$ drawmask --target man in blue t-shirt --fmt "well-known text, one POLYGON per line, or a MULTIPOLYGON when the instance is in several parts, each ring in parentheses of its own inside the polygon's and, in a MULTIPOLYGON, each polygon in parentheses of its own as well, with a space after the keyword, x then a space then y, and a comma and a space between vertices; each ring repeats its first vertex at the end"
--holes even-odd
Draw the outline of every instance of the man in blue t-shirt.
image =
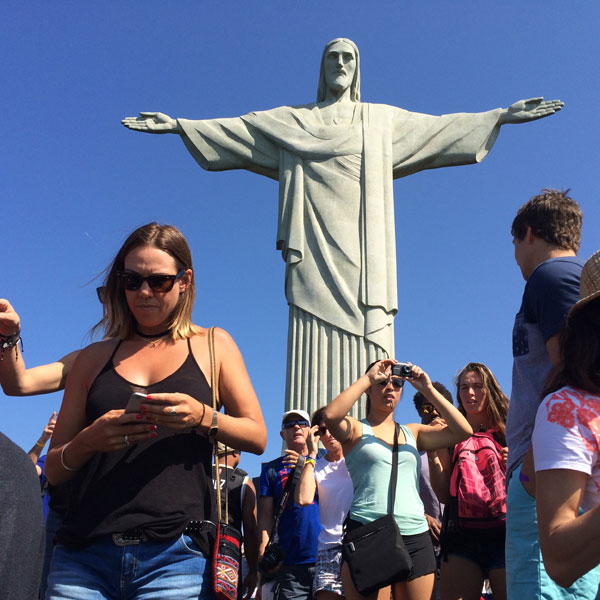
MULTIPOLYGON (((307 599, 311 597, 311 589, 318 544, 317 540, 321 529, 317 499, 309 506, 301 507, 293 501, 293 490, 280 516, 277 532, 278 542, 285 550, 286 556, 281 567, 275 574, 275 581, 272 588, 274 599, 307 599)), ((260 478, 260 504, 259 527, 261 537, 260 556, 262 556, 268 543, 274 521, 276 511, 288 479, 291 475, 298 456, 307 456, 306 440, 310 427, 310 417, 304 410, 294 410, 283 413, 281 435, 287 447, 284 455, 263 465, 260 478)))
POLYGON ((513 333, 513 365, 511 397, 506 427, 506 437, 508 446, 507 487, 506 577, 508 600, 520 600, 532 598, 595 598, 598 587, 598 575, 593 571, 566 590, 561 588, 550 579, 544 567, 539 546, 535 500, 535 474, 530 444, 537 409, 541 401, 544 382, 551 369, 560 359, 559 332, 571 307, 579 298, 579 281, 583 263, 576 256, 580 242, 582 214, 578 204, 563 191, 544 189, 541 194, 532 198, 519 209, 511 227, 516 261, 526 282, 521 307, 515 318, 513 333))

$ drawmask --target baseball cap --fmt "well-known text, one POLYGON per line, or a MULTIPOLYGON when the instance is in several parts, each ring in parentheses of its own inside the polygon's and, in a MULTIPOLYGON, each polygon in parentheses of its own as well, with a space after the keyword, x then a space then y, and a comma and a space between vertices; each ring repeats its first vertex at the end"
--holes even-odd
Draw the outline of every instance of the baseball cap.
POLYGON ((283 425, 288 416, 292 415, 296 415, 307 421, 310 426, 310 417, 308 413, 304 410, 300 409, 296 409, 294 410, 290 410, 285 412, 282 417, 281 425, 283 428, 283 425))

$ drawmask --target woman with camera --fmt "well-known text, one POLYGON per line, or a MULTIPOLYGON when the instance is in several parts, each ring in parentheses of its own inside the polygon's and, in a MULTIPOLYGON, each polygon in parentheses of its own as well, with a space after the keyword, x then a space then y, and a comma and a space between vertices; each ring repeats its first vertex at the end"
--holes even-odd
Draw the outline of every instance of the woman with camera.
MULTIPOLYGON (((433 589, 436 563, 423 505, 418 493, 418 479, 419 451, 448 447, 468 437, 473 432, 465 417, 435 390, 428 375, 419 366, 398 363, 395 359, 384 359, 371 365, 365 374, 330 403, 324 410, 325 421, 332 434, 341 444, 354 489, 354 495, 346 524, 346 538, 361 527, 391 513, 408 552, 412 566, 408 575, 390 583, 394 599, 429 600, 433 589), (433 426, 419 424, 395 425, 393 412, 401 397, 405 381, 409 381, 438 411, 444 422, 433 426), (367 417, 361 421, 347 415, 363 393, 367 393, 367 417), (396 493, 389 486, 394 474, 393 463, 397 462, 396 493), (390 495, 396 497, 390 512, 390 495), (397 452, 392 451, 397 437, 397 452)), ((351 599, 362 599, 355 585, 355 576, 346 559, 341 567, 345 597, 351 599)), ((389 586, 367 594, 369 598, 389 598, 389 586)), ((385 564, 390 558, 382 555, 380 563, 385 564)))
POLYGON ((532 441, 536 475, 536 500, 540 546, 547 572, 560 586, 567 587, 580 577, 593 569, 596 576, 600 562, 600 434, 600 250, 584 264, 581 276, 579 301, 573 305, 560 336, 561 362, 548 378, 544 391, 546 395, 538 409, 532 441))
POLYGON ((262 453, 266 443, 266 431, 260 408, 237 345, 225 331, 217 329, 214 336, 214 359, 219 397, 227 414, 213 410, 211 394, 211 353, 209 349, 209 330, 194 325, 191 320, 195 291, 191 254, 185 238, 174 226, 152 223, 135 230, 126 240, 108 270, 101 325, 108 340, 90 345, 80 353, 70 373, 46 465, 47 478, 55 485, 74 479, 74 493, 63 526, 59 532, 48 583, 47 598, 111 598, 115 597, 206 598, 213 597, 209 572, 215 516, 211 467, 213 439, 253 453, 262 453), (145 396, 136 411, 125 411, 133 391, 145 396))

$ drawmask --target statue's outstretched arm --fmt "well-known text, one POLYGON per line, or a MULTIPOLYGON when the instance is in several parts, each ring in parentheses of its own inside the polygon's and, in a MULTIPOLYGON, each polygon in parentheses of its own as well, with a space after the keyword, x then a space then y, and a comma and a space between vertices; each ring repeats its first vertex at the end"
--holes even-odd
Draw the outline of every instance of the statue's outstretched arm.
POLYGON ((158 134, 169 133, 183 133, 176 119, 174 119, 165 114, 158 112, 140 112, 140 117, 126 117, 121 121, 124 126, 132 130, 158 134))
POLYGON ((524 100, 520 100, 514 103, 509 107, 500 115, 499 124, 501 125, 509 123, 515 124, 527 122, 543 118, 549 116, 562 109, 564 103, 559 100, 543 101, 543 97, 538 97, 524 100))

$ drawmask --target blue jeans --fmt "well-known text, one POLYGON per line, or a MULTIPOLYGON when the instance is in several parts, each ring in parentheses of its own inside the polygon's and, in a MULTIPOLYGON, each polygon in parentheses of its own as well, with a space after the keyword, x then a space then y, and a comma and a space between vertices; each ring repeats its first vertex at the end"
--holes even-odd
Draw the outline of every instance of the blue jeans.
POLYGON ((535 500, 527 492, 519 479, 520 466, 513 471, 508 485, 507 496, 506 563, 506 579, 508 600, 526 600, 530 599, 555 600, 592 600, 600 598, 599 585, 600 568, 597 567, 579 579, 570 588, 561 588, 547 574, 543 564, 538 535, 538 526, 535 500))
POLYGON ((54 549, 54 540, 57 532, 62 526, 63 520, 63 516, 51 508, 49 508, 46 520, 46 534, 45 551, 40 588, 40 598, 44 600, 47 587, 47 581, 54 549))
POLYGON ((85 548, 76 550, 67 548, 59 544, 55 547, 48 582, 46 600, 156 600, 207 600, 213 597, 210 563, 198 549, 190 537, 184 534, 174 541, 163 542, 151 541, 125 546, 117 546, 109 535, 100 538, 85 548))

